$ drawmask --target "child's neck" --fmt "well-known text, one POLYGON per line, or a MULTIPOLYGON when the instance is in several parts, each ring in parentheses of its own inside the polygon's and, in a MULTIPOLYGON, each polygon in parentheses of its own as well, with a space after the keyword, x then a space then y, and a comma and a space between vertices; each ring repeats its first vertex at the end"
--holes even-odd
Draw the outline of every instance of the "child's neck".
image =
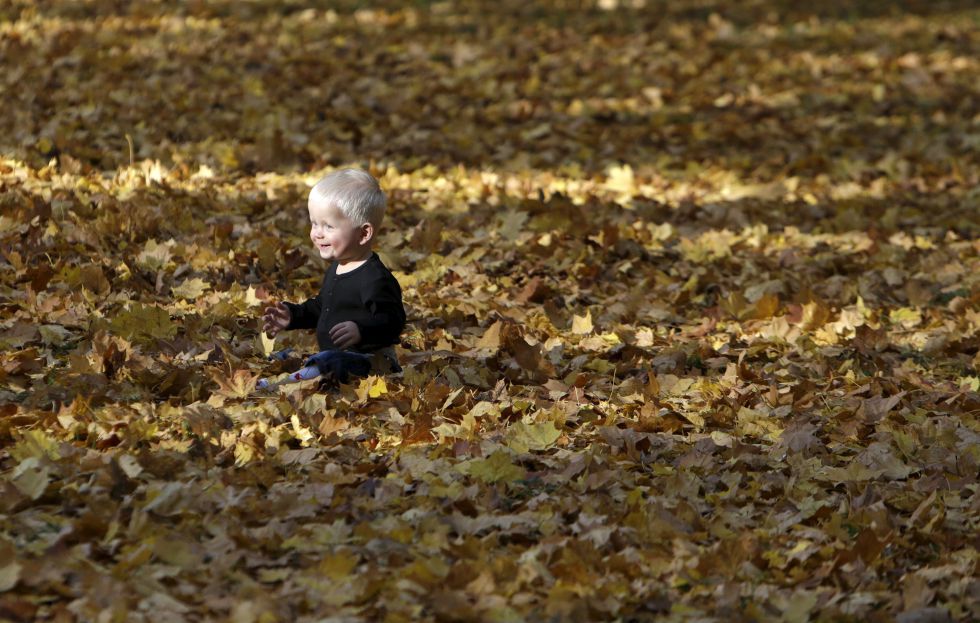
POLYGON ((342 274, 350 272, 363 265, 373 254, 373 250, 368 249, 364 256, 358 259, 353 260, 349 260, 345 262, 338 262, 336 274, 342 274))

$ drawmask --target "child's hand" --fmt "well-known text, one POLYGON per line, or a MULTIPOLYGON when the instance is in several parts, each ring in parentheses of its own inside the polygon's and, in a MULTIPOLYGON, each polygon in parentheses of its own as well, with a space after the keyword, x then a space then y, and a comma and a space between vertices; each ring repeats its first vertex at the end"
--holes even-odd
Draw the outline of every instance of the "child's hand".
POLYGON ((264 312, 263 319, 263 330, 270 338, 275 337, 277 333, 285 329, 289 324, 291 320, 291 314, 286 305, 281 302, 273 306, 267 307, 264 312))
POLYGON ((329 335, 334 345, 341 350, 357 344, 361 341, 361 334, 358 325, 352 321, 344 321, 333 326, 330 331, 329 335))

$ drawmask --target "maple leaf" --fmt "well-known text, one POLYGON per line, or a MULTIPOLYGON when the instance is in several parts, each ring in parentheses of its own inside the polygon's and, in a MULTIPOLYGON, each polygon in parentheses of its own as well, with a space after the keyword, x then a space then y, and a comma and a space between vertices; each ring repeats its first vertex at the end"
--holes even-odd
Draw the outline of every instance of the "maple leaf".
POLYGON ((523 453, 531 450, 538 451, 548 448, 560 437, 561 431, 556 428, 553 422, 542 422, 529 424, 522 422, 517 422, 509 428, 507 444, 514 452, 523 453))
POLYGON ((151 339, 168 339, 174 337, 177 332, 177 325, 172 321, 168 312, 163 307, 133 303, 124 310, 116 315, 109 323, 109 329, 114 334, 131 341, 145 341, 151 339))
POLYGON ((742 407, 738 412, 736 417, 737 421, 736 431, 742 435, 758 437, 772 441, 776 441, 783 429, 779 422, 774 419, 772 415, 760 411, 742 407))
POLYGON ((194 300, 212 288, 209 283, 199 278, 183 280, 178 286, 174 287, 172 291, 175 296, 189 300, 194 300))
POLYGON ((152 240, 147 241, 143 249, 137 257, 137 262, 142 266, 150 270, 156 271, 162 268, 171 260, 172 256, 171 245, 166 243, 160 244, 156 240, 152 240))
POLYGON ((247 398, 250 394, 254 392, 259 377, 246 370, 235 370, 229 375, 224 370, 212 369, 210 371, 211 378, 218 386, 217 394, 232 398, 247 398))
POLYGON ((377 398, 388 392, 387 384, 382 376, 371 376, 361 381, 355 391, 359 400, 366 401, 370 398, 377 398))
POLYGON ((38 429, 33 429, 22 432, 20 439, 9 451, 12 458, 19 461, 23 461, 29 458, 47 459, 52 461, 56 461, 61 458, 58 441, 44 430, 38 429))
POLYGON ((335 417, 327 412, 323 417, 317 429, 323 436, 327 438, 334 434, 345 430, 350 427, 350 422, 343 418, 339 417, 335 417))
POLYGON ((487 483, 503 482, 508 483, 522 478, 525 473, 521 467, 514 465, 506 452, 502 450, 497 450, 485 459, 473 459, 457 466, 457 470, 487 483))

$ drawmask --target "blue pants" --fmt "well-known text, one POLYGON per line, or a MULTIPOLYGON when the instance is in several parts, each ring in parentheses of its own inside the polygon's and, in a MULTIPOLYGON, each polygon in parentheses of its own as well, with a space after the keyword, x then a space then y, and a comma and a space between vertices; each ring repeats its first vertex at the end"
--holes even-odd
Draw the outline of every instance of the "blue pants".
POLYGON ((368 376, 372 369, 372 362, 373 358, 369 355, 355 352, 338 350, 324 350, 310 357, 306 362, 305 366, 316 366, 322 376, 333 378, 342 383, 346 383, 350 376, 363 377, 368 376))

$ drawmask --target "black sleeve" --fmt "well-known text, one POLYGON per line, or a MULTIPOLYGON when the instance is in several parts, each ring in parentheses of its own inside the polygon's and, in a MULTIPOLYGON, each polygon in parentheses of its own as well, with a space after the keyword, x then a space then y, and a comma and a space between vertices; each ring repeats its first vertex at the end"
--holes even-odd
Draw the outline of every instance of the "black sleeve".
POLYGON ((321 301, 319 294, 300 304, 286 302, 285 305, 289 309, 291 317, 287 330, 298 329, 316 329, 321 312, 321 301))
POLYGON ((361 335, 363 345, 370 346, 376 345, 383 346, 397 344, 401 333, 406 323, 406 315, 403 307, 400 288, 394 278, 371 280, 361 285, 361 295, 364 306, 369 315, 368 319, 357 322, 361 335))

